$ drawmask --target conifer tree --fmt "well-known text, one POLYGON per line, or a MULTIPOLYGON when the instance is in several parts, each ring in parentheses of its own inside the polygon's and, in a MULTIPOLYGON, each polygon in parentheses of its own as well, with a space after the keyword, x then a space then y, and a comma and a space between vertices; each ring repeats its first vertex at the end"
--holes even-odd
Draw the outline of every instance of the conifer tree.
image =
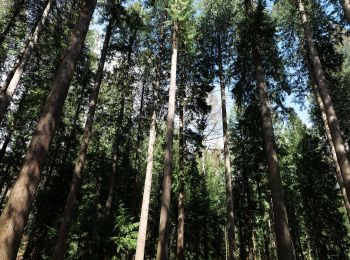
POLYGON ((80 54, 90 21, 96 5, 96 0, 86 1, 82 9, 81 15, 73 30, 71 39, 65 55, 62 61, 55 78, 52 89, 49 95, 41 117, 38 122, 36 132, 32 139, 28 149, 25 161, 21 169, 8 201, 1 215, 0 220, 1 227, 0 232, 0 258, 5 259, 12 259, 16 257, 23 231, 29 215, 31 205, 40 179, 40 175, 56 125, 62 111, 63 106, 74 71, 75 64, 80 54))

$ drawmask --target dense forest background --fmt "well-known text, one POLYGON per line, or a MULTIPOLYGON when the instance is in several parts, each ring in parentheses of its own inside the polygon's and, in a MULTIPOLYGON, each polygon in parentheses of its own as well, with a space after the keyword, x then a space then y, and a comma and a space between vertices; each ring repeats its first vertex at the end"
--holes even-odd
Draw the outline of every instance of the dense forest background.
POLYGON ((0 259, 206 259, 281 259, 350 259, 350 163, 349 159, 350 129, 350 0, 104 0, 0 0, 0 9, 0 259), (300 109, 307 110, 308 117, 299 114, 300 109))

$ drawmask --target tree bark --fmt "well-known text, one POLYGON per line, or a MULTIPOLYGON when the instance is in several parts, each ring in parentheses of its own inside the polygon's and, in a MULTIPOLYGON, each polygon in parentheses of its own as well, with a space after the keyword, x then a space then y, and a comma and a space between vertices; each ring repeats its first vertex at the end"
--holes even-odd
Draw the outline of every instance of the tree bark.
POLYGON ((160 81, 160 60, 161 54, 159 54, 159 59, 158 64, 156 70, 156 75, 157 79, 154 85, 154 102, 151 120, 149 135, 149 139, 147 157, 146 175, 145 180, 143 197, 142 204, 140 220, 137 243, 135 260, 143 260, 146 240, 147 230, 148 215, 150 199, 152 180, 152 176, 154 152, 154 148, 156 140, 156 124, 158 104, 159 97, 160 81))
POLYGON ((226 101, 225 86, 223 72, 222 50, 220 38, 219 38, 218 47, 218 56, 219 76, 221 96, 222 118, 223 133, 224 149, 225 171, 226 191, 226 196, 227 218, 227 231, 229 247, 228 246, 228 251, 229 260, 233 260, 234 258, 235 245, 234 242, 234 220, 232 192, 232 182, 230 162, 229 144, 228 135, 228 123, 226 107, 226 101))
POLYGON ((345 18, 348 23, 350 23, 350 0, 340 0, 344 13, 345 18))
POLYGON ((263 131, 268 168, 273 208, 277 246, 277 251, 278 259, 285 260, 295 259, 294 250, 289 227, 286 207, 284 197, 281 178, 279 170, 278 159, 271 114, 268 96, 267 85, 266 87, 264 72, 261 60, 261 55, 258 46, 253 46, 253 59, 255 67, 257 85, 259 97, 261 114, 263 126, 263 131))
POLYGON ((1 47, 6 37, 14 26, 15 23, 24 3, 24 0, 20 0, 15 3, 13 8, 12 14, 10 18, 3 31, 1 32, 0 37, 0 45, 1 47))
POLYGON ((0 218, 0 259, 5 260, 15 259, 26 222, 27 222, 30 209, 40 179, 40 175, 56 126, 56 124, 61 116, 63 107, 74 72, 76 63, 79 57, 96 4, 96 0, 87 0, 82 8, 81 15, 75 26, 67 49, 54 80, 53 85, 37 125, 36 130, 29 145, 25 159, 15 184, 12 190, 8 201, 0 218))
POLYGON ((177 241, 177 255, 176 260, 184 260, 184 218, 185 220, 184 203, 185 198, 184 195, 184 151, 185 147, 184 142, 184 102, 185 90, 183 85, 180 92, 179 119, 179 173, 178 180, 179 184, 178 199, 178 218, 177 241))
POLYGON ((89 144, 98 98, 100 88, 103 78, 103 72, 112 31, 113 24, 113 20, 110 19, 106 32, 103 46, 94 85, 93 91, 90 100, 89 108, 79 151, 75 165, 69 193, 67 197, 62 220, 52 258, 54 260, 63 259, 70 228, 73 220, 73 214, 78 202, 77 197, 80 191, 81 186, 82 174, 84 164, 89 144))
POLYGON ((178 36, 178 23, 176 20, 173 25, 172 46, 171 73, 170 78, 167 122, 166 141, 165 160, 163 180, 161 209, 159 227, 159 236, 157 252, 157 260, 164 260, 168 259, 169 225, 169 209, 170 205, 171 185, 171 181, 173 158, 173 142, 174 128, 175 106, 176 82, 177 60, 178 36))
POLYGON ((13 96, 15 92, 26 65, 30 58, 32 52, 38 40, 40 34, 44 26, 52 6, 54 0, 48 0, 48 1, 40 19, 33 33, 29 37, 28 42, 18 59, 15 62, 12 68, 9 72, 0 93, 0 122, 2 121, 9 106, 13 96))
POLYGON ((307 15, 302 0, 295 0, 296 2, 304 32, 307 45, 314 72, 320 95, 324 105, 325 111, 327 118, 327 122, 335 149, 339 165, 342 175, 344 183, 345 188, 347 193, 348 200, 350 200, 350 164, 346 149, 344 143, 333 103, 329 92, 329 88, 325 76, 319 56, 313 41, 313 35, 311 27, 308 21, 307 15))

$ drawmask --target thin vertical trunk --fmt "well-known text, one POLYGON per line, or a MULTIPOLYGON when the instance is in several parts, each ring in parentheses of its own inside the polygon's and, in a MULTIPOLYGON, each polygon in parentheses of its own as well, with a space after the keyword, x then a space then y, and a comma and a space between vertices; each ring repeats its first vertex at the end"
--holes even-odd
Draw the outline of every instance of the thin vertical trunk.
POLYGON ((320 95, 323 102, 324 107, 330 132, 336 153, 339 165, 342 175, 344 184, 347 194, 348 200, 350 200, 350 164, 340 129, 339 124, 333 104, 332 100, 330 96, 328 84, 326 80, 325 76, 319 56, 313 41, 313 35, 311 27, 308 21, 307 15, 302 0, 295 0, 297 5, 298 10, 300 14, 300 18, 304 29, 305 39, 308 46, 309 53, 312 64, 315 77, 320 95))
POLYGON ((347 214, 349 220, 350 222, 350 205, 346 190, 344 184, 338 160, 333 141, 331 135, 327 120, 327 118, 323 102, 321 97, 319 91, 317 84, 315 82, 313 74, 311 76, 311 83, 321 114, 322 119, 324 126, 327 139, 329 143, 330 148, 332 157, 336 171, 335 173, 339 186, 347 214))
POLYGON ((124 118, 125 103, 127 98, 129 98, 130 93, 129 78, 129 72, 131 64, 132 47, 135 39, 135 35, 132 35, 129 40, 128 50, 127 57, 127 62, 125 70, 125 75, 123 87, 121 90, 122 94, 121 99, 121 105, 118 116, 116 122, 115 139, 112 151, 112 170, 109 181, 108 185, 108 189, 107 198, 105 206, 105 212, 108 217, 112 207, 113 195, 117 170, 118 165, 120 144, 121 140, 121 136, 122 126, 124 118))
POLYGON ((65 54, 62 60, 55 78, 50 92, 30 144, 27 151, 26 157, 15 184, 12 189, 9 199, 0 218, 0 259, 4 260, 13 259, 16 257, 23 231, 29 215, 30 209, 40 178, 41 171, 44 165, 44 161, 48 152, 51 140, 54 134, 57 122, 60 119, 63 107, 74 72, 76 63, 79 57, 96 4, 96 0, 87 0, 82 8, 81 15, 73 30, 71 39, 65 54))
POLYGON ((161 209, 159 227, 159 236, 157 252, 157 260, 164 260, 168 259, 169 225, 169 209, 170 205, 171 185, 171 181, 173 158, 173 142, 174 128, 175 106, 176 81, 177 61, 178 35, 178 23, 176 20, 173 25, 172 46, 171 73, 170 78, 168 109, 167 122, 166 141, 165 160, 163 180, 162 195, 161 209))
POLYGON ((121 130, 124 117, 126 96, 125 93, 126 90, 121 90, 123 91, 121 99, 121 105, 118 116, 116 122, 115 139, 113 147, 112 156, 112 170, 109 181, 108 186, 108 191, 107 198, 105 206, 105 211, 107 216, 111 214, 110 213, 112 206, 114 188, 117 171, 119 157, 120 141, 121 130))
POLYGON ((316 83, 316 82, 313 69, 310 65, 308 58, 306 56, 306 49, 305 52, 305 61, 308 68, 310 72, 311 85, 316 98, 316 100, 320 110, 322 119, 324 126, 327 139, 328 140, 331 151, 331 153, 336 171, 336 176, 346 210, 349 221, 350 221, 350 205, 346 190, 344 184, 342 175, 334 145, 328 124, 327 117, 325 110, 324 104, 320 95, 319 89, 316 83))
POLYGON ((228 133, 228 123, 226 107, 226 101, 225 86, 223 74, 223 65, 221 43, 219 38, 218 47, 218 56, 219 76, 221 95, 222 118, 224 149, 225 170, 226 192, 226 196, 227 218, 227 227, 229 247, 229 260, 234 260, 234 252, 235 248, 234 241, 234 220, 232 192, 232 179, 231 174, 230 159, 228 133))
POLYGON ((20 0, 15 2, 13 8, 13 10, 10 18, 0 35, 0 45, 1 47, 6 37, 14 26, 14 25, 23 6, 24 2, 24 0, 20 0))
POLYGON ((258 46, 253 46, 253 57, 256 73, 256 79, 259 96, 261 114, 263 125, 263 131, 268 168, 273 208, 277 246, 278 259, 288 260, 295 258, 288 220, 287 212, 283 193, 282 182, 279 170, 278 159, 271 114, 268 96, 267 85, 266 87, 264 72, 259 51, 258 46))
POLYGON ((137 243, 136 251, 135 260, 143 260, 144 258, 145 245, 146 241, 147 229, 149 207, 152 181, 152 175, 154 159, 154 148, 156 140, 156 133, 157 129, 156 125, 158 105, 159 99, 159 93, 161 81, 161 64, 163 44, 162 40, 163 38, 163 30, 161 27, 160 34, 160 50, 158 54, 158 59, 156 67, 156 80, 154 85, 153 94, 153 101, 154 99, 149 135, 149 139, 147 155, 147 162, 145 180, 141 212, 137 243))
POLYGON ((184 207, 184 151, 185 147, 184 142, 184 102, 185 90, 182 85, 180 93, 179 118, 179 178, 178 183, 179 181, 178 202, 178 218, 177 241, 177 255, 176 260, 184 260, 184 220, 185 216, 184 207))
POLYGON ((38 40, 40 34, 44 26, 51 8, 54 0, 48 0, 47 4, 37 25, 34 31, 30 36, 28 40, 28 44, 25 47, 23 52, 16 61, 8 75, 5 81, 5 83, 1 90, 0 97, 0 122, 2 121, 9 106, 13 96, 15 92, 19 81, 23 73, 25 67, 30 58, 33 49, 38 40))
POLYGON ((89 109, 86 120, 83 134, 77 158, 75 165, 69 193, 67 197, 62 220, 52 258, 54 260, 63 259, 69 232, 73 218, 73 214, 78 202, 77 197, 80 191, 81 186, 82 172, 88 148, 94 119, 100 87, 103 79, 103 72, 107 54, 112 31, 113 20, 110 20, 107 28, 98 68, 96 75, 95 82, 91 98, 90 97, 89 109))
POLYGON ((344 15, 348 23, 350 23, 350 0, 340 0, 344 13, 344 15))

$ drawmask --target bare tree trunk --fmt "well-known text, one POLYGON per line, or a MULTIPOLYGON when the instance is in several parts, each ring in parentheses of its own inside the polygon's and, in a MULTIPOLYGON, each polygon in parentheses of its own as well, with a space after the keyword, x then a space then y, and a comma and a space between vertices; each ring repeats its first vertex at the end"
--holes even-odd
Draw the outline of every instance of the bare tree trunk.
POLYGON ((178 23, 176 20, 173 25, 172 46, 171 75, 170 76, 169 99, 168 104, 167 127, 166 136, 166 143, 165 160, 163 181, 161 209, 159 227, 159 236, 157 252, 157 260, 164 260, 168 259, 169 225, 169 211, 170 205, 171 185, 171 181, 173 158, 173 142, 174 128, 175 106, 176 82, 177 60, 178 36, 178 23))
POLYGON ((185 217, 184 206, 184 151, 185 147, 184 142, 184 101, 185 91, 184 86, 181 86, 180 96, 179 115, 179 175, 178 179, 179 184, 178 199, 178 218, 177 241, 177 255, 176 260, 184 260, 184 221, 185 217))
POLYGON ((329 89, 318 53, 313 42, 313 35, 302 0, 295 0, 297 4, 298 11, 299 11, 302 24, 304 29, 305 39, 308 46, 309 54, 311 59, 316 81, 318 86, 319 92, 324 105, 325 111, 327 118, 328 125, 332 139, 335 149, 338 161, 342 175, 347 194, 348 200, 350 200, 350 164, 340 129, 339 124, 330 94, 329 93, 329 89))
POLYGON ((348 23, 350 23, 350 0, 340 0, 344 13, 344 15, 348 23))
POLYGON ((228 122, 226 108, 226 101, 225 86, 223 72, 223 66, 222 55, 221 42, 219 38, 218 47, 218 56, 219 76, 221 95, 222 117, 223 132, 224 146, 225 173, 226 189, 226 196, 227 218, 227 233, 229 245, 228 250, 229 250, 228 254, 229 260, 233 260, 234 258, 235 245, 234 242, 234 220, 232 192, 232 182, 230 162, 229 144, 228 135, 228 122))
POLYGON ((257 46, 253 46, 253 57, 256 73, 256 79, 259 95, 261 115, 263 124, 263 130, 265 145, 265 149, 267 160, 271 192, 274 216, 275 228, 277 244, 277 249, 278 259, 289 260, 295 258, 293 245, 291 237, 283 191, 281 178, 279 170, 278 159, 271 114, 266 83, 259 50, 257 46))
POLYGON ((89 108, 80 147, 74 169, 73 176, 68 196, 67 197, 62 220, 52 258, 54 260, 63 259, 70 228, 73 220, 73 214, 78 202, 77 197, 80 191, 81 186, 82 172, 88 148, 97 104, 100 88, 103 78, 103 72, 112 31, 113 24, 113 20, 110 20, 107 28, 98 68, 96 75, 94 87, 90 101, 89 108))
POLYGON ((25 67, 30 58, 33 49, 38 40, 40 34, 44 26, 51 8, 54 0, 48 0, 47 4, 39 21, 34 31, 30 36, 28 40, 28 44, 24 48, 23 52, 16 61, 9 73, 5 81, 5 83, 1 90, 0 95, 0 122, 2 121, 9 106, 13 96, 15 92, 19 81, 23 73, 25 67))
POLYGON ((12 28, 13 28, 16 21, 24 3, 24 0, 19 0, 14 3, 12 14, 3 31, 1 32, 0 37, 0 45, 1 47, 6 37, 12 28))
POLYGON ((160 64, 161 54, 159 54, 159 59, 158 64, 156 70, 156 75, 157 79, 154 85, 154 102, 152 114, 150 127, 148 148, 147 157, 146 175, 145 180, 143 197, 142 204, 140 220, 137 243, 135 260, 143 260, 146 240, 147 230, 148 215, 150 199, 152 180, 153 161, 154 155, 154 148, 156 140, 156 124, 158 104, 160 84, 160 64))
POLYGON ((61 116, 63 107, 74 72, 76 63, 80 55, 81 51, 96 4, 96 0, 87 0, 82 8, 81 15, 74 28, 72 34, 68 47, 59 67, 50 92, 28 149, 24 163, 20 171, 15 184, 12 189, 9 199, 0 218, 0 259, 4 260, 15 259, 26 222, 27 222, 30 209, 40 179, 40 175, 56 126, 56 124, 61 116))

